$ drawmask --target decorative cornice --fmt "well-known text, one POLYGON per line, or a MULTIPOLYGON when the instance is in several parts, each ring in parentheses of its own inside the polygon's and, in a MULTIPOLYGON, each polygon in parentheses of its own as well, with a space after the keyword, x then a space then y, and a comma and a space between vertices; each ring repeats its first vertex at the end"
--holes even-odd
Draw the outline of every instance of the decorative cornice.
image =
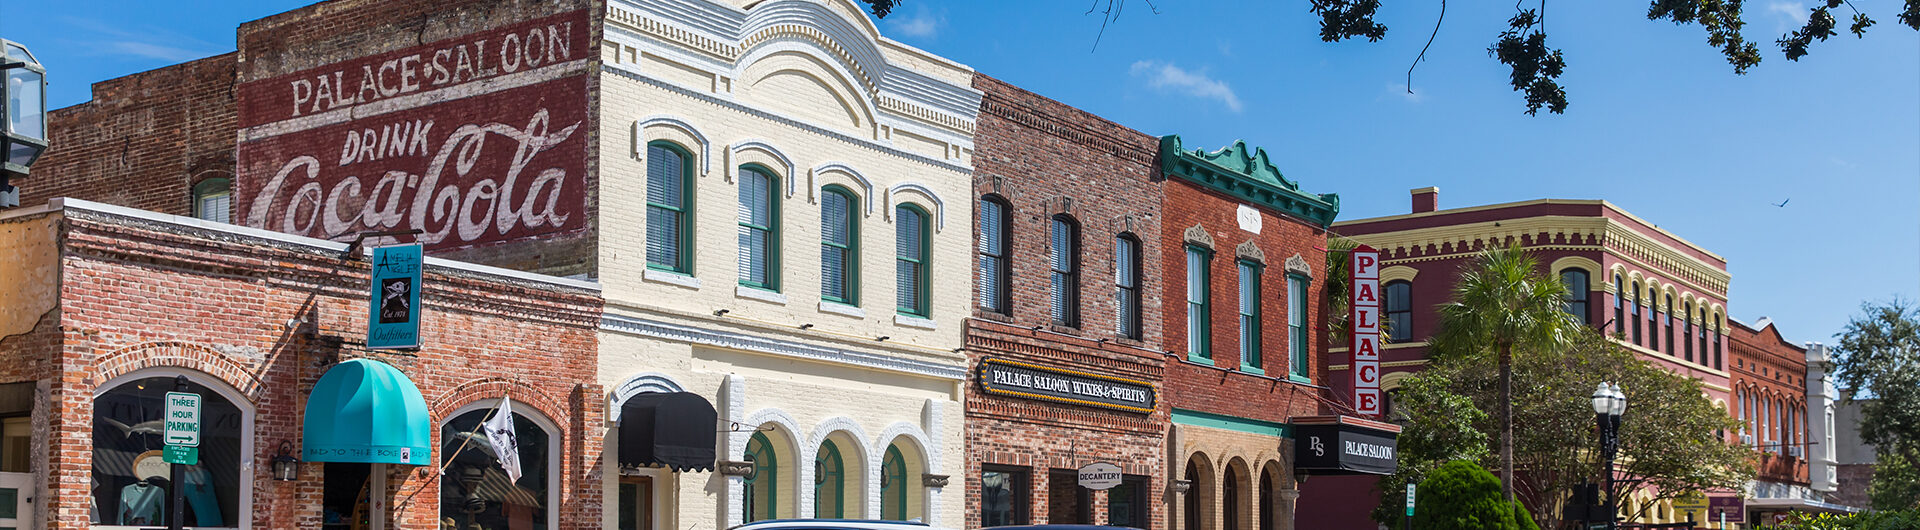
POLYGON ((604 330, 679 342, 703 345, 818 361, 852 365, 957 381, 966 378, 967 370, 964 365, 938 363, 873 353, 820 346, 746 334, 671 323, 631 316, 608 313, 602 316, 600 328, 604 330))
POLYGON ((1688 286, 1699 292, 1725 296, 1731 279, 1727 271, 1671 246, 1657 241, 1625 224, 1605 217, 1547 215, 1487 222, 1466 223, 1350 236, 1382 251, 1383 264, 1397 264, 1446 259, 1476 252, 1480 249, 1517 241, 1530 250, 1574 250, 1603 251, 1688 286))
POLYGON ((1303 275, 1311 278, 1312 274, 1311 265, 1300 254, 1296 253, 1288 258, 1285 262, 1285 268, 1288 272, 1303 275))
POLYGON ((1185 242, 1195 245, 1202 246, 1211 250, 1215 248, 1215 243, 1211 236, 1203 226, 1197 224, 1186 229, 1183 233, 1183 238, 1185 242))
POLYGON ((1232 145, 1212 153, 1199 150, 1185 151, 1177 134, 1161 137, 1160 148, 1161 169, 1165 175, 1191 181, 1285 214, 1313 222, 1323 227, 1331 225, 1339 210, 1338 194, 1311 195, 1300 191, 1298 183, 1286 179, 1272 163, 1263 148, 1249 149, 1243 141, 1237 141, 1232 145))
POLYGON ((1237 258, 1256 262, 1264 265, 1266 261, 1264 254, 1252 240, 1247 240, 1236 246, 1235 252, 1237 258))

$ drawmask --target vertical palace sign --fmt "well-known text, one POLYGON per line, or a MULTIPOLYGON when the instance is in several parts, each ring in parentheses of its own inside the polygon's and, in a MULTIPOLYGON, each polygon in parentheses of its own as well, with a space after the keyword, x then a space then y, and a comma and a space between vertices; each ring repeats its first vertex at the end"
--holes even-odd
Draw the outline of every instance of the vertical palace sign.
POLYGON ((586 228, 586 72, 590 25, 583 10, 527 21, 400 50, 384 52, 240 85, 238 220, 247 226, 318 238, 346 238, 360 232, 408 229, 423 231, 412 239, 431 250, 468 247, 579 230, 586 228))
POLYGON ((1362 244, 1349 252, 1350 298, 1351 372, 1353 376, 1353 403, 1359 413, 1372 416, 1381 416, 1379 340, 1381 300, 1379 288, 1379 254, 1372 247, 1362 244))

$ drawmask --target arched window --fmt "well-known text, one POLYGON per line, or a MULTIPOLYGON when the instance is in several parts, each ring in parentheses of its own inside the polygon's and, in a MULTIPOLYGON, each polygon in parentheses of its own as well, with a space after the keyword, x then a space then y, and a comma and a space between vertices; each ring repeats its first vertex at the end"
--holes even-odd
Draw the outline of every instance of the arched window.
POLYGON ((1583 269, 1571 268, 1561 271, 1560 278, 1567 291, 1565 311, 1583 323, 1589 322, 1589 272, 1583 269))
POLYGON ((747 522, 778 518, 779 466, 774 447, 764 432, 756 432, 749 440, 744 458, 753 465, 753 473, 743 481, 743 521, 747 522))
POLYGON ((1411 340, 1412 335, 1411 290, 1411 282, 1403 280, 1394 280, 1383 285, 1385 323, 1389 340, 1395 342, 1403 342, 1411 340))
MULTIPOLYGON (((1628 300, 1628 307, 1632 323, 1632 332, 1631 339, 1633 344, 1638 345, 1643 344, 1643 325, 1640 316, 1642 303, 1638 300, 1628 300)), ((1635 298, 1639 297, 1643 295, 1641 291, 1639 282, 1635 281, 1631 285, 1632 290, 1630 291, 1635 298)))
MULTIPOLYGON (((252 437, 252 412, 229 399, 226 392, 205 386, 194 378, 156 375, 125 380, 96 396, 93 403, 91 486, 92 504, 96 510, 95 525, 166 526, 166 507, 172 484, 168 465, 162 463, 163 429, 167 393, 176 391, 178 381, 185 381, 183 392, 200 394, 201 422, 198 464, 186 466, 182 476, 184 484, 185 526, 207 528, 238 528, 242 517, 250 517, 252 510, 241 505, 241 491, 251 485, 252 458, 243 452, 243 443, 252 437)), ((0 503, 0 509, 14 508, 14 499, 0 503)))
POLYGON ((1707 310, 1704 303, 1698 314, 1698 318, 1700 323, 1696 330, 1700 363, 1704 365, 1709 363, 1709 348, 1707 340, 1707 310))
POLYGON ((1277 465, 1269 464, 1260 473, 1261 477, 1258 500, 1260 511, 1258 530, 1277 530, 1281 512, 1281 504, 1275 501, 1279 498, 1278 492, 1282 486, 1282 480, 1277 465))
POLYGON ((1004 314, 1010 313, 1010 241, 1011 223, 1010 206, 1002 199, 996 196, 985 196, 980 201, 980 229, 978 245, 978 256, 979 296, 981 309, 1004 314))
POLYGON ((1660 350, 1660 326, 1657 314, 1659 308, 1657 295, 1654 291, 1655 287, 1650 284, 1649 289, 1642 297, 1642 305, 1646 306, 1645 312, 1647 319, 1647 344, 1649 348, 1656 351, 1660 350))
POLYGON ((1718 314, 1716 314, 1711 324, 1713 327, 1712 348, 1713 346, 1713 365, 1715 369, 1722 369, 1722 332, 1718 314))
POLYGON ((830 439, 822 442, 815 461, 815 478, 814 482, 815 494, 814 513, 817 518, 845 518, 845 485, 846 479, 844 465, 839 451, 835 443, 830 439))
POLYGON ((1682 321, 1683 329, 1680 337, 1683 344, 1684 354, 1684 359, 1688 362, 1694 362, 1694 350, 1692 337, 1694 336, 1693 314, 1691 302, 1684 302, 1682 308, 1682 321))
POLYGON ((1615 273, 1614 278, 1614 316, 1613 320, 1615 333, 1624 333, 1625 320, 1624 309, 1624 302, 1627 291, 1625 291, 1621 276, 1615 273))
POLYGON ((1188 349, 1189 358, 1211 361, 1209 300, 1210 296, 1210 267, 1211 251, 1202 247, 1188 245, 1186 249, 1186 298, 1188 349))
POLYGON ((1063 214, 1053 216, 1050 228, 1051 304, 1050 303, 1052 323, 1070 327, 1080 327, 1079 307, 1080 285, 1080 230, 1078 224, 1070 217, 1063 214))
POLYGON ((908 494, 909 486, 906 462, 897 445, 889 445, 883 457, 881 471, 881 518, 887 520, 908 520, 908 494))
POLYGON ((194 186, 192 191, 193 199, 193 216, 203 220, 225 223, 230 223, 231 205, 231 179, 223 178, 208 178, 201 181, 194 186))
POLYGON ((1261 341, 1264 336, 1261 330, 1260 305, 1262 301, 1261 290, 1261 280, 1262 264, 1249 260, 1236 260, 1239 275, 1238 304, 1240 363, 1243 370, 1258 372, 1262 371, 1262 358, 1261 341))
POLYGON ((1116 332, 1120 336, 1136 340, 1142 338, 1141 291, 1141 260, 1140 241, 1131 234, 1123 233, 1115 239, 1116 332))
POLYGON ((1223 530, 1238 530, 1242 528, 1239 520, 1240 514, 1244 512, 1240 495, 1243 488, 1239 471, 1233 464, 1224 466, 1221 496, 1223 501, 1222 510, 1223 530))
POLYGON ((858 226, 854 206, 856 202, 852 192, 838 185, 824 186, 821 200, 822 230, 821 255, 822 298, 826 301, 857 306, 859 278, 858 226))
POLYGON ((901 314, 924 317, 930 314, 927 289, 929 269, 928 264, 930 240, 926 226, 926 212, 917 205, 903 204, 895 208, 896 238, 896 297, 897 309, 901 314))
POLYGON ((490 403, 474 403, 467 411, 456 414, 442 425, 441 432, 443 462, 447 462, 440 486, 440 519, 454 522, 458 527, 502 530, 553 526, 557 520, 557 513, 549 508, 557 493, 555 477, 550 466, 554 457, 547 428, 527 415, 512 412, 513 439, 521 474, 518 480, 512 480, 501 463, 501 457, 509 448, 492 446, 482 427, 499 410, 490 403))
POLYGON ((1662 320, 1664 327, 1664 331, 1666 348, 1667 355, 1672 355, 1675 349, 1674 338, 1674 334, 1673 297, 1671 293, 1665 294, 1665 304, 1662 308, 1662 320))
POLYGON ((779 291, 779 214, 774 179, 769 172, 756 166, 742 167, 739 173, 739 195, 738 228, 739 250, 738 259, 739 283, 745 286, 775 291, 779 291))
POLYGON ((1183 495, 1182 510, 1182 523, 1181 530, 1206 530, 1207 511, 1213 506, 1211 496, 1213 485, 1210 476, 1204 475, 1200 464, 1201 455, 1197 454, 1189 458, 1183 474, 1190 486, 1183 495))
POLYGON ((657 141, 648 144, 647 158, 647 263, 650 268, 686 273, 692 272, 690 245, 693 232, 691 212, 692 171, 686 162, 688 156, 685 150, 669 142, 657 141))
POLYGON ((1739 435, 1747 435, 1746 422, 1747 417, 1746 392, 1743 388, 1736 391, 1735 405, 1737 418, 1740 422, 1739 435))

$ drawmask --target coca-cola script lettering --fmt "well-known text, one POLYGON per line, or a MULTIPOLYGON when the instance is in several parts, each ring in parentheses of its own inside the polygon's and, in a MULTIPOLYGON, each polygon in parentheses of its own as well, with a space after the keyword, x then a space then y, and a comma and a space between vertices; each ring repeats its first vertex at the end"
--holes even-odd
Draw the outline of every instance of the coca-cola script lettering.
POLYGON ((574 77, 248 142, 241 146, 241 163, 249 178, 243 179, 240 219, 246 226, 319 238, 348 238, 359 232, 417 229, 423 232, 414 238, 430 250, 461 247, 576 229, 585 226, 583 79, 574 77))

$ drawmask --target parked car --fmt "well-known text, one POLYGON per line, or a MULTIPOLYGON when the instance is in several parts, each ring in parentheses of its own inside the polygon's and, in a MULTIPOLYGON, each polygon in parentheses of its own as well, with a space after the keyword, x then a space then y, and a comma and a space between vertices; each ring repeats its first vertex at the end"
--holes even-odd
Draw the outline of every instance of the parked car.
POLYGON ((1086 524, 1039 524, 1037 525, 1018 525, 991 527, 983 530, 1142 530, 1137 528, 1086 524))
POLYGON ((932 527, 925 522, 917 521, 874 520, 858 519, 774 519, 758 521, 732 527, 728 530, 953 530, 932 527))

